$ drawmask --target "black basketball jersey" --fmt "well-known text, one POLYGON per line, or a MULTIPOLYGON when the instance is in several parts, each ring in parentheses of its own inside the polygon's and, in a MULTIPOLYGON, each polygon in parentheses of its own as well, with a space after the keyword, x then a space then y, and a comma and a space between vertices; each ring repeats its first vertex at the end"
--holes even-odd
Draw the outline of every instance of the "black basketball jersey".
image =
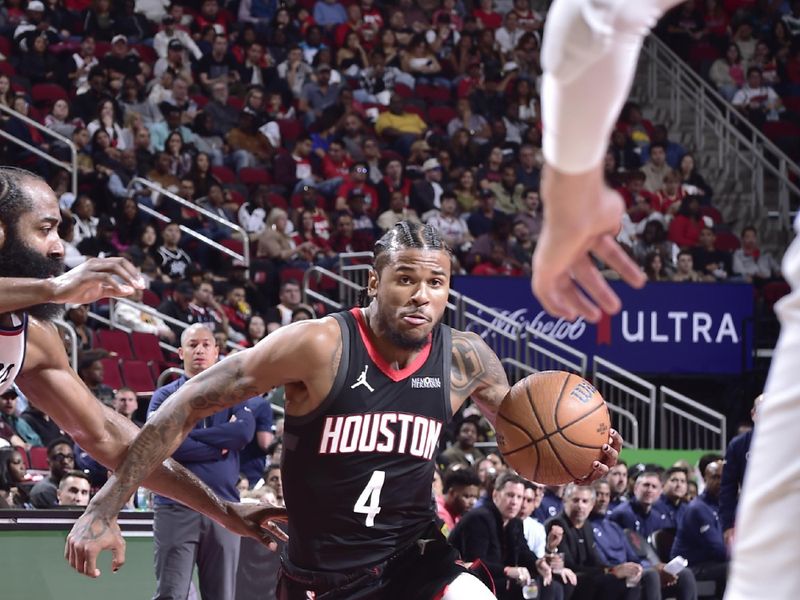
POLYGON ((342 337, 342 356, 331 392, 315 412, 301 417, 286 416, 284 427, 283 484, 286 505, 290 513, 288 556, 292 563, 307 570, 342 571, 378 564, 419 537, 434 519, 431 503, 431 486, 440 432, 452 416, 450 397, 451 331, 445 324, 434 327, 428 344, 412 363, 402 370, 393 370, 370 344, 366 324, 360 308, 333 315, 339 324, 342 337))

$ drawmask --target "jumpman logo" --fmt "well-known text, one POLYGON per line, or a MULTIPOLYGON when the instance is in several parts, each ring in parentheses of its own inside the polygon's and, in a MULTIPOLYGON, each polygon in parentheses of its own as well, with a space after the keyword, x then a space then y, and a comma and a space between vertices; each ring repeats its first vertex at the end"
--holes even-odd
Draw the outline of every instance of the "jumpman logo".
POLYGON ((350 386, 352 390, 360 386, 365 386, 370 392, 374 392, 374 388, 368 383, 366 377, 369 365, 365 365, 365 367, 354 384, 350 386))

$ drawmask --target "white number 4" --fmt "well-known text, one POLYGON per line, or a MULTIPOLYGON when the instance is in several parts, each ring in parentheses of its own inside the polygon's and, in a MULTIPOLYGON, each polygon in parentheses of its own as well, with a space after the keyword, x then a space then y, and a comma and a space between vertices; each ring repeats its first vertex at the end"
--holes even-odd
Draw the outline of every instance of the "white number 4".
POLYGON ((379 504, 381 490, 385 481, 385 471, 377 470, 372 473, 371 478, 361 493, 355 504, 354 509, 355 513, 367 515, 365 525, 368 527, 374 527, 375 516, 382 510, 379 504))

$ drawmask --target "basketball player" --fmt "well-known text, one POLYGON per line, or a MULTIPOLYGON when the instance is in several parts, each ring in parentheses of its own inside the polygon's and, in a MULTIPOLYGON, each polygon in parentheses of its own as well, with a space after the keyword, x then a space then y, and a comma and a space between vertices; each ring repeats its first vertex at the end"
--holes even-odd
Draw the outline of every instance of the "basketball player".
MULTIPOLYGON (((131 421, 100 403, 71 368, 59 333, 51 321, 61 313, 60 302, 87 303, 106 296, 126 296, 142 285, 137 270, 123 259, 94 259, 63 275, 64 248, 57 232, 60 216, 58 201, 49 186, 38 176, 20 169, 0 167, 0 393, 16 383, 32 404, 46 413, 83 448, 109 468, 114 468, 121 459, 138 429, 131 421)), ((232 530, 262 539, 264 535, 258 524, 261 514, 249 518, 245 508, 220 502, 207 488, 176 463, 171 461, 159 467, 147 481, 149 487, 207 514, 232 530)), ((124 541, 120 537, 114 540, 115 547, 124 547, 124 541)))
MULTIPOLYGON (((593 322, 599 318, 601 309, 610 314, 620 309, 619 300, 588 259, 590 251, 616 269, 630 285, 642 286, 645 278, 614 242, 623 208, 619 197, 605 186, 602 175, 602 159, 614 121, 628 93, 641 42, 660 15, 679 1, 675 0, 556 0, 547 19, 542 60, 544 69, 543 95, 544 151, 546 163, 541 192, 545 207, 545 219, 534 259, 533 290, 548 312, 570 319, 582 315, 593 322), (587 292, 589 299, 579 291, 576 282, 587 292)), ((739 508, 729 584, 725 600, 764 598, 779 600, 795 598, 800 587, 800 546, 784 524, 800 522, 800 439, 795 430, 800 418, 800 389, 796 374, 797 358, 800 354, 800 238, 796 238, 784 257, 782 270, 794 291, 775 305, 782 327, 764 395, 769 399, 760 406, 739 508)), ((800 217, 795 222, 795 230, 800 234, 800 217)))
MULTIPOLYGON (((367 290, 369 306, 280 328, 254 347, 233 355, 188 382, 152 415, 126 457, 69 535, 68 548, 72 566, 84 573, 92 571, 97 546, 87 545, 85 532, 117 528, 113 519, 139 481, 176 448, 198 419, 279 384, 286 387, 283 468, 283 492, 289 516, 289 544, 277 590, 280 600, 316 598, 335 599, 493 599, 486 587, 455 563, 456 555, 433 523, 430 490, 439 435, 444 425, 470 396, 492 423, 510 389, 498 358, 477 334, 457 331, 441 324, 449 293, 452 254, 433 227, 403 221, 376 242, 374 269, 370 271, 367 290)), ((594 461, 592 478, 602 476, 615 461, 622 440, 615 432, 604 449, 604 464, 594 461)))

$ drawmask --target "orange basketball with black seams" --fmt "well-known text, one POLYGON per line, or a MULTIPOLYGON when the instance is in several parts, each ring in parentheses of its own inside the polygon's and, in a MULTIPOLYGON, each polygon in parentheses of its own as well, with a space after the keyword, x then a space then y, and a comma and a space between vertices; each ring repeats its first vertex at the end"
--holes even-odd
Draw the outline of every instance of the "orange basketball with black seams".
POLYGON ((519 381, 512 387, 501 405, 496 421, 497 440, 499 448, 509 465, 525 478, 542 484, 557 485, 583 478, 591 473, 593 461, 603 459, 602 446, 609 441, 610 420, 607 407, 600 393, 588 382, 579 376, 561 371, 547 371, 531 375, 519 381))

